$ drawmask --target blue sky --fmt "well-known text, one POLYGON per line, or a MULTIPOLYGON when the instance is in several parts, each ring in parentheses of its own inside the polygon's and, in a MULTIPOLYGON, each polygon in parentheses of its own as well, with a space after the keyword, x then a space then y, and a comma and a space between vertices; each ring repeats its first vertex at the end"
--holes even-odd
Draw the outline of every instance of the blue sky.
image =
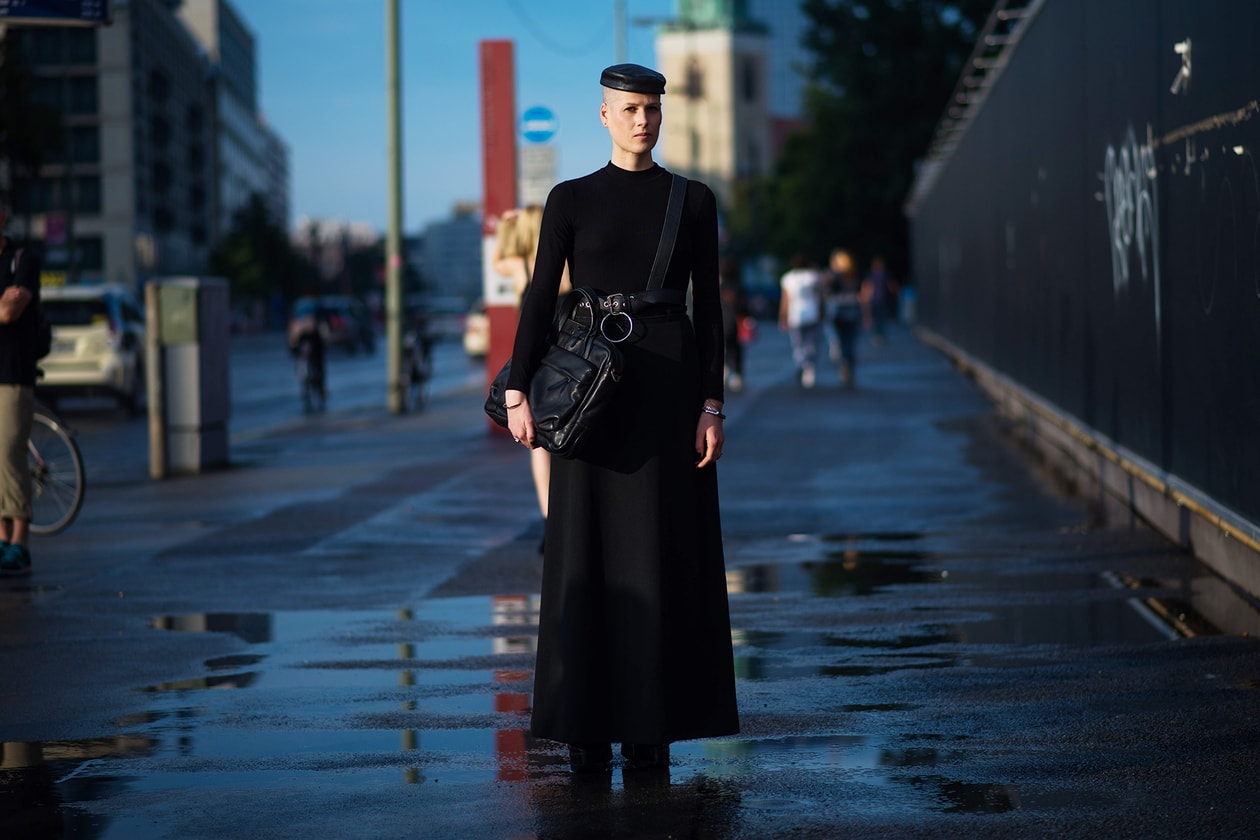
MULTIPOLYGON (((430 222, 448 217, 455 201, 481 199, 480 128, 477 57, 480 40, 504 38, 514 41, 517 114, 536 104, 552 109, 558 121, 556 144, 560 179, 575 178, 605 164, 611 144, 598 118, 600 69, 616 60, 615 0, 400 0, 402 67, 404 202, 404 231, 417 232, 430 222)), ((257 38, 260 108, 290 147, 292 223, 301 215, 366 223, 384 231, 387 212, 386 173, 385 0, 237 0, 233 4, 257 38)), ((627 24, 627 61, 655 64, 652 26, 627 24)), ((671 16, 674 0, 625 0, 628 20, 671 16)))

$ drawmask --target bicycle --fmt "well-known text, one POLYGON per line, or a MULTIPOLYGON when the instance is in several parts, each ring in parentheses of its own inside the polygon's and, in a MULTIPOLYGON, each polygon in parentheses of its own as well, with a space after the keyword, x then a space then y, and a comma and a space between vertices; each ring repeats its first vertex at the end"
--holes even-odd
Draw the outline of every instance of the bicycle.
POLYGON ((82 505, 86 486, 84 468, 81 455, 72 433, 50 409, 36 401, 28 447, 28 462, 31 474, 32 518, 29 531, 36 534, 49 535, 63 531, 73 522, 82 505))

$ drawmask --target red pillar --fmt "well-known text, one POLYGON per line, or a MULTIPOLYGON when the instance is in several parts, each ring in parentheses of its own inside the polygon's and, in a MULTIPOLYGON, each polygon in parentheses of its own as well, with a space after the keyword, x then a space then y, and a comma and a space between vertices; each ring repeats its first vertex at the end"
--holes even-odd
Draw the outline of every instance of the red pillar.
MULTIPOLYGON (((490 338, 486 361, 486 387, 510 357, 517 319, 517 301, 511 279, 499 276, 492 266, 493 243, 498 221, 503 212, 517 205, 516 107, 515 103, 513 42, 509 40, 482 40, 479 45, 482 109, 483 215, 483 297, 489 322, 490 338)), ((491 430, 504 431, 492 422, 487 421, 491 430)))

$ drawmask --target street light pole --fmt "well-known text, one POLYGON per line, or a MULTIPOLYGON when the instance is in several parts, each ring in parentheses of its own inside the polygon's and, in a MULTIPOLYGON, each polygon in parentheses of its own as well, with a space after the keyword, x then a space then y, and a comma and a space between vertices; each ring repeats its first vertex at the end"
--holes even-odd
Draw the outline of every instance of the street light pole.
POLYGON ((388 178, 388 225, 386 249, 385 323, 387 366, 387 408, 392 413, 402 413, 404 409, 404 388, 401 378, 401 278, 402 258, 401 247, 402 201, 401 118, 399 66, 399 17, 398 0, 386 0, 387 112, 388 178))

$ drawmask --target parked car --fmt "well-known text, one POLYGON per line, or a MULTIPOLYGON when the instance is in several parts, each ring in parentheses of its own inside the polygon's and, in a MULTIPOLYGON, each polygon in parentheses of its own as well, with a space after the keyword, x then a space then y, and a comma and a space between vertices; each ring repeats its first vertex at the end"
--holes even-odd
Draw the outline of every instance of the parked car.
POLYGON ((489 348, 489 320, 482 300, 478 300, 473 306, 466 317, 463 338, 464 349, 469 356, 475 358, 482 358, 487 355, 489 348))
POLYGON ((371 315, 365 304, 355 298, 336 295, 326 295, 318 297, 303 297, 295 301, 289 321, 288 331, 290 346, 294 344, 294 336, 308 327, 317 317, 323 324, 325 341, 329 347, 339 347, 352 354, 362 350, 369 354, 375 352, 376 332, 371 315))
POLYGON ((37 384, 37 391, 46 399, 53 400, 62 395, 106 395, 114 397, 125 411, 134 412, 143 400, 146 388, 144 369, 145 319, 143 308, 130 290, 122 285, 105 285, 52 287, 41 290, 41 304, 52 327, 53 338, 51 352, 38 363, 43 375, 37 384))

